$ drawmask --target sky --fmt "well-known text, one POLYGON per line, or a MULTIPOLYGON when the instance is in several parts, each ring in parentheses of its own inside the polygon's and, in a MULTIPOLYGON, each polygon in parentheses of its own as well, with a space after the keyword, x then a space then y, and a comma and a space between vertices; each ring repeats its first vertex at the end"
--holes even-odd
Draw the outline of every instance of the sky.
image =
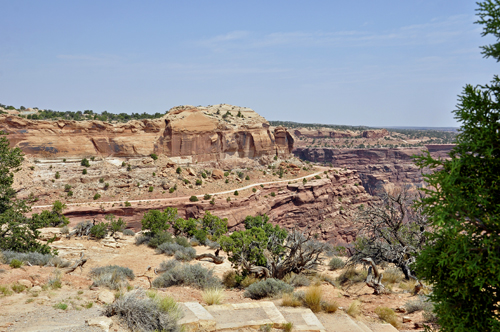
POLYGON ((227 1, 209 0, 161 1, 22 1, 0 0, 0 103, 61 111, 93 110, 120 113, 164 112, 177 105, 210 105, 224 103, 252 108, 267 119, 311 123, 378 126, 459 126, 452 113, 457 103, 457 98, 466 84, 486 84, 498 73, 496 60, 482 58, 479 47, 493 42, 491 37, 481 37, 482 26, 475 24, 475 1, 455 0, 400 0, 314 1, 277 0, 227 1))

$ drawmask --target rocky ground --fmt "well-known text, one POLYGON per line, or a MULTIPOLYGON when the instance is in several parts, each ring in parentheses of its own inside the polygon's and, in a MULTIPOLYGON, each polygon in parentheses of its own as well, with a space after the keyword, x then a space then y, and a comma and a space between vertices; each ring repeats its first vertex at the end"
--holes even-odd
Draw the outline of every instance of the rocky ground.
MULTIPOLYGON (((17 284, 27 284, 28 288, 11 295, 0 295, 0 331, 44 331, 39 326, 62 326, 53 331, 88 331, 99 331, 93 327, 85 327, 85 320, 99 316, 104 304, 103 293, 109 292, 105 288, 91 287, 92 283, 89 273, 92 268, 107 265, 118 265, 132 269, 137 277, 129 283, 134 287, 150 288, 148 278, 139 276, 147 271, 148 266, 157 267, 163 261, 170 259, 164 255, 155 254, 154 250, 143 245, 135 246, 133 237, 121 235, 116 241, 119 245, 110 246, 108 240, 98 241, 81 238, 62 239, 53 243, 63 259, 76 260, 83 251, 88 260, 82 269, 78 269, 71 273, 62 275, 62 287, 53 289, 45 285, 57 275, 57 269, 52 267, 24 266, 20 268, 12 268, 7 265, 0 265, 0 287, 7 288, 17 284), (66 309, 60 309, 60 303, 68 305, 66 309)), ((414 330, 416 326, 422 326, 423 319, 421 311, 409 314, 402 312, 405 303, 416 298, 409 293, 407 284, 400 278, 395 282, 387 284, 392 293, 384 295, 373 295, 372 289, 368 288, 363 282, 357 282, 347 287, 334 286, 325 281, 325 276, 335 279, 343 270, 330 271, 326 265, 329 259, 325 256, 325 265, 321 266, 319 272, 322 277, 315 280, 320 283, 324 299, 337 302, 341 309, 346 312, 352 302, 356 300, 361 301, 361 312, 355 319, 368 322, 380 321, 374 309, 380 306, 395 309, 400 323, 405 316, 405 323, 401 325, 401 330, 414 330)), ((196 301, 203 304, 202 291, 194 288, 177 286, 159 290, 171 296, 178 302, 189 302, 196 301)), ((224 303, 247 303, 255 301, 243 296, 244 291, 239 289, 224 290, 225 297, 224 303)), ((201 260, 200 264, 214 270, 215 274, 220 277, 232 267, 227 260, 222 264, 214 265, 210 260, 201 260)), ((129 331, 115 317, 112 331, 129 331)), ((198 254, 214 251, 206 247, 195 247, 198 254)), ((273 302, 278 306, 282 304, 279 298, 261 299, 273 302)), ((295 290, 303 290, 304 286, 295 290)))

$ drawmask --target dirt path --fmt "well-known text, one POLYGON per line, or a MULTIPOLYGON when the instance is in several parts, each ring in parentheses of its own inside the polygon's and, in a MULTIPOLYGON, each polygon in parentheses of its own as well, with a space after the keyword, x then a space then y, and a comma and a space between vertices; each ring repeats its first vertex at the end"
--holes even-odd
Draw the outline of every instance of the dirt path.
MULTIPOLYGON (((280 183, 301 180, 305 178, 313 177, 322 173, 329 168, 325 167, 315 166, 321 169, 321 171, 304 176, 292 179, 281 180, 275 181, 255 183, 242 187, 220 192, 210 193, 210 195, 220 195, 233 193, 235 191, 239 191, 262 185, 267 185, 280 183)), ((156 199, 134 200, 129 200, 128 203, 161 202, 174 201, 189 200, 190 196, 181 196, 183 197, 167 198, 156 199)), ((118 201, 113 201, 99 202, 99 205, 106 204, 118 204, 128 202, 125 200, 118 201)), ((67 203, 66 206, 78 206, 84 204, 95 203, 93 202, 85 202, 83 203, 67 203)), ((34 209, 47 208, 51 208, 53 205, 40 205, 31 207, 34 209)), ((205 194, 193 195, 199 197, 203 197, 205 194)))

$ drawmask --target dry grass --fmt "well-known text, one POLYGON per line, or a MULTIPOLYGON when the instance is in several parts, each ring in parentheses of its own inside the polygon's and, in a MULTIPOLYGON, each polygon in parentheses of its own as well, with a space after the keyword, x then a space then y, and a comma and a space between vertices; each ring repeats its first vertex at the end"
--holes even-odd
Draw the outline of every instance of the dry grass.
POLYGON ((294 307, 298 307, 302 305, 302 302, 292 294, 286 293, 282 295, 282 306, 294 307))
POLYGON ((414 292, 416 284, 417 284, 416 280, 412 279, 408 280, 406 280, 402 282, 399 284, 399 288, 406 290, 412 293, 414 292))
POLYGON ((382 283, 387 284, 393 284, 401 282, 404 278, 404 276, 399 268, 393 267, 387 269, 383 272, 383 276, 382 283))
POLYGON ((288 323, 282 324, 281 329, 286 332, 291 332, 293 329, 293 323, 289 322, 288 323))
POLYGON ((347 314, 353 317, 356 317, 360 315, 361 313, 361 302, 357 300, 356 300, 351 303, 346 312, 347 312, 347 314))
POLYGON ((375 312, 379 317, 382 320, 390 324, 396 328, 397 329, 401 328, 401 324, 399 321, 397 316, 393 310, 387 307, 376 307, 375 312))
POLYGON ((320 286, 310 286, 305 292, 304 301, 305 305, 309 308, 314 312, 318 312, 321 311, 321 307, 322 291, 320 286))
POLYGON ((23 285, 17 284, 13 284, 11 287, 14 292, 19 293, 20 293, 27 289, 27 287, 23 285))
POLYGON ((246 276, 241 282, 240 285, 244 288, 246 288, 255 283, 259 281, 261 281, 260 280, 254 277, 249 275, 250 276, 246 276))
POLYGON ((322 310, 326 312, 327 313, 334 313, 338 310, 339 306, 337 302, 333 301, 322 301, 321 304, 322 310))
POLYGON ((221 303, 225 297, 224 290, 221 288, 213 288, 203 291, 202 296, 203 299, 207 305, 221 304, 221 303))
POLYGON ((4 296, 9 296, 13 294, 12 290, 8 286, 4 285, 0 285, 0 294, 2 294, 4 296))
POLYGON ((351 267, 346 269, 337 277, 337 281, 342 285, 345 284, 349 282, 354 283, 362 282, 366 279, 367 275, 367 270, 355 269, 351 267))

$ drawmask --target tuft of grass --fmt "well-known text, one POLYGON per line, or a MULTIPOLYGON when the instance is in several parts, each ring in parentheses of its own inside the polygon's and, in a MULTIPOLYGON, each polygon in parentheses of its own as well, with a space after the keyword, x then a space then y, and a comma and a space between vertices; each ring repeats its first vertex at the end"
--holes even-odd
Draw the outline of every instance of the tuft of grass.
POLYGON ((61 274, 60 270, 56 269, 53 274, 49 279, 47 284, 47 288, 58 289, 62 287, 61 274))
POLYGON ((240 283, 240 284, 243 288, 247 288, 251 285, 259 281, 260 280, 251 275, 247 275, 240 283))
POLYGON ((393 267, 391 267, 385 270, 384 269, 382 283, 387 284, 393 284, 401 282, 404 278, 404 276, 399 268, 393 267))
POLYGON ((66 310, 68 306, 67 304, 61 302, 56 304, 53 307, 56 309, 66 310))
POLYGON ((282 297, 282 306, 294 307, 298 307, 302 305, 302 301, 292 294, 288 293, 284 293, 282 297))
POLYGON ((348 282, 355 283, 362 282, 366 279, 367 275, 367 271, 365 270, 360 270, 350 267, 345 270, 337 277, 337 281, 342 285, 348 282))
POLYGON ((233 288, 239 285, 236 279, 237 275, 235 270, 228 270, 223 274, 222 281, 223 285, 227 288, 233 288))
POLYGON ((321 311, 321 307, 322 291, 320 286, 310 286, 305 292, 304 300, 304 304, 309 308, 315 313, 321 311))
POLYGON ((321 304, 321 309, 327 313, 334 313, 338 310, 339 306, 337 302, 333 301, 322 301, 321 304))
POLYGON ((132 230, 130 229, 126 229, 124 230, 123 231, 123 235, 128 236, 134 236, 135 234, 136 233, 132 230))
POLYGON ((35 301, 34 300, 33 298, 30 298, 26 300, 25 303, 27 304, 35 301))
POLYGON ((13 294, 12 290, 7 286, 5 285, 0 285, 0 294, 2 294, 4 296, 9 296, 13 294))
POLYGON ((203 291, 202 296, 203 299, 207 305, 212 305, 217 304, 215 305, 221 304, 225 296, 224 294, 224 290, 221 288, 211 288, 203 291))
POLYGON ((350 305, 347 310, 347 314, 353 317, 356 317, 360 315, 361 311, 361 302, 357 300, 354 300, 350 305))
POLYGON ((291 332, 293 329, 293 323, 291 322, 287 322, 289 323, 282 324, 281 329, 286 332, 291 332))
POLYGON ((401 324, 399 321, 397 316, 394 311, 390 308, 386 307, 376 307, 375 312, 381 320, 385 321, 393 326, 397 329, 401 328, 401 324))
POLYGON ((91 302, 87 302, 84 306, 84 308, 88 309, 92 308, 94 303, 90 301, 91 302))
POLYGON ((12 290, 16 293, 20 293, 27 289, 27 287, 23 285, 17 284, 13 284, 11 287, 12 290))
POLYGON ((273 325, 271 324, 267 324, 260 326, 259 331, 262 332, 271 332, 272 330, 273 325))
POLYGON ((283 279, 283 281, 295 287, 308 286, 310 285, 311 281, 308 277, 302 274, 296 274, 292 272, 292 273, 286 275, 283 279))
POLYGON ((414 293, 415 289, 416 284, 417 286, 417 281, 413 279, 409 279, 411 280, 406 280, 402 282, 399 284, 399 288, 406 290, 412 293, 414 293))

